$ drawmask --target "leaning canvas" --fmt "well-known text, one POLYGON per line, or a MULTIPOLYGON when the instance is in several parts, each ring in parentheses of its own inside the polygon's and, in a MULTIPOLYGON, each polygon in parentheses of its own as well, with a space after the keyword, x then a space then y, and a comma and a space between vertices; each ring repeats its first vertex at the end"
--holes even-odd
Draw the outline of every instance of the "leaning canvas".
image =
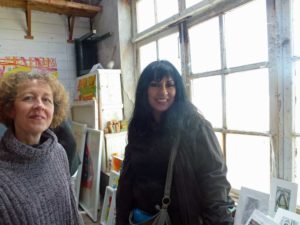
MULTIPOLYGON (((86 136, 86 131, 87 125, 85 124, 79 123, 72 121, 72 130, 75 138, 76 144, 76 149, 77 153, 79 156, 80 162, 82 162, 83 162, 84 152, 86 136)), ((81 182, 82 168, 82 163, 78 166, 77 174, 76 172, 75 178, 74 187, 77 201, 79 201, 80 186, 81 182)))
POLYGON ((274 218, 275 222, 279 225, 300 225, 300 215, 290 211, 280 208, 279 207, 276 213, 274 218))
POLYGON ((296 183, 289 182, 281 179, 273 178, 271 180, 270 205, 269 212, 270 215, 274 216, 278 208, 281 208, 294 212, 296 211, 297 196, 297 192, 298 186, 296 183))
POLYGON ((242 187, 240 191, 239 200, 238 202, 236 214, 234 220, 234 225, 245 225, 249 219, 254 210, 257 209, 263 213, 266 214, 268 213, 269 199, 269 194, 261 192, 251 189, 244 187, 242 187))
POLYGON ((272 218, 266 215, 260 211, 256 209, 255 209, 248 220, 246 224, 247 225, 278 225, 272 218))
POLYGON ((87 134, 84 155, 81 183, 79 202, 80 205, 84 210, 91 218, 95 223, 97 220, 98 208, 100 201, 99 192, 100 182, 101 160, 102 151, 103 145, 103 130, 98 130, 87 128, 87 134))

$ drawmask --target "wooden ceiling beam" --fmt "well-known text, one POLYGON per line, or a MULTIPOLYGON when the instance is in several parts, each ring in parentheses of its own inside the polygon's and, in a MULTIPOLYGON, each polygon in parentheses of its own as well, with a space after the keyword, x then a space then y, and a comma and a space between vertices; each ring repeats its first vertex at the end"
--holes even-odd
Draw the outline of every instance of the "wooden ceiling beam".
POLYGON ((0 6, 5 7, 22 8, 26 10, 27 7, 30 7, 31 10, 43 11, 44 12, 56 13, 65 15, 69 16, 88 17, 94 17, 98 12, 102 11, 102 7, 100 6, 96 6, 80 3, 63 0, 0 0, 0 6))

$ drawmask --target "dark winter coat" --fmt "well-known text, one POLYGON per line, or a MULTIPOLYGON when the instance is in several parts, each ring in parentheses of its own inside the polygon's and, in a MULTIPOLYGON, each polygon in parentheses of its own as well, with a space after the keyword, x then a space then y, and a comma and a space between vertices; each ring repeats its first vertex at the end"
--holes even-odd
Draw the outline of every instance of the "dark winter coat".
MULTIPOLYGON (((171 203, 168 210, 173 225, 198 225, 202 224, 209 225, 226 225, 233 224, 233 218, 229 209, 234 207, 234 203, 228 195, 231 187, 226 178, 226 174, 227 170, 219 144, 210 124, 202 116, 198 115, 188 119, 180 132, 180 143, 177 156, 175 160, 173 181, 171 192, 171 203)), ((130 210, 134 208, 139 208, 152 214, 156 213, 155 205, 161 205, 161 201, 163 194, 168 163, 172 142, 168 134, 158 127, 153 129, 151 134, 138 136, 127 145, 117 193, 116 212, 116 225, 123 225, 128 224, 128 218, 130 210)))

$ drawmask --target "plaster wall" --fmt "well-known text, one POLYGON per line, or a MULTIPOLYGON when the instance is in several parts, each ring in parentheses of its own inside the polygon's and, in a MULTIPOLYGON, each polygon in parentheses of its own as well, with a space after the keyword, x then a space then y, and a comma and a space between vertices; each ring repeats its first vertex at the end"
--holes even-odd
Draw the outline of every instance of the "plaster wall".
MULTIPOLYGON (((73 99, 76 79, 76 64, 74 43, 67 43, 68 35, 68 28, 67 17, 64 15, 55 14, 36 11, 32 11, 32 32, 33 40, 25 39, 27 27, 25 13, 23 10, 19 9, 0 7, 0 57, 10 56, 29 57, 48 57, 56 59, 59 77, 58 78, 63 84, 69 93, 71 101, 73 99)), ((81 36, 89 31, 89 19, 76 17, 73 35, 73 39, 81 36)))
POLYGON ((102 0, 101 3, 103 7, 103 12, 95 17, 95 28, 98 35, 101 35, 111 31, 112 36, 99 43, 98 50, 98 55, 100 63, 106 68, 107 63, 111 60, 115 61, 114 69, 121 69, 122 90, 124 109, 124 115, 126 119, 130 119, 134 101, 134 96, 136 83, 134 78, 133 49, 131 42, 131 14, 129 1, 124 0, 102 0), (116 53, 113 55, 114 48, 116 53))

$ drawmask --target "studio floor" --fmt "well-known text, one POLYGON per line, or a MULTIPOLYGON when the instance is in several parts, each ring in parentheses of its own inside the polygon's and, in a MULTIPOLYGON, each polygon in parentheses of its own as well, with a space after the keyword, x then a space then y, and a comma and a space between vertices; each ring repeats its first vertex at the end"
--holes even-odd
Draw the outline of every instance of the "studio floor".
POLYGON ((100 222, 100 216, 101 212, 99 209, 98 214, 98 218, 96 222, 93 222, 89 216, 83 211, 80 211, 80 213, 82 216, 84 223, 84 225, 98 225, 102 224, 100 222))

